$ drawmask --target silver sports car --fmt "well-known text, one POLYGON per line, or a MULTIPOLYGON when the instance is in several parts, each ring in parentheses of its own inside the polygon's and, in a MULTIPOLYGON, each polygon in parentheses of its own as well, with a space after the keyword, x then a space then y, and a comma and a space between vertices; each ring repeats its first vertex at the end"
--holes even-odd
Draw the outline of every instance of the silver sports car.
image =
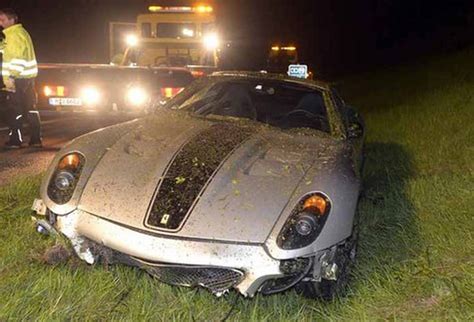
POLYGON ((125 264, 142 268, 165 283, 184 286, 200 286, 220 295, 234 288, 244 295, 252 297, 257 293, 272 294, 294 287, 306 296, 330 299, 344 291, 356 252, 356 211, 361 183, 360 176, 364 130, 362 119, 324 82, 300 80, 262 73, 221 72, 197 81, 165 105, 158 107, 155 115, 106 128, 77 138, 57 154, 45 176, 41 189, 41 198, 35 201, 33 209, 45 219, 38 221, 39 229, 57 232, 69 239, 78 257, 90 264, 100 261, 125 264))

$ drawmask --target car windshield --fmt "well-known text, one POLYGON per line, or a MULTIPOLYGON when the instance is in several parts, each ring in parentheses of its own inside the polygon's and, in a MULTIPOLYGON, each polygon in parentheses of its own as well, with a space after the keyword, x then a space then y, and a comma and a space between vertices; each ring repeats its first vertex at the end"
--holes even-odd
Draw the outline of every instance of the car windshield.
POLYGON ((259 79, 243 79, 233 78, 216 81, 211 78, 204 78, 194 83, 185 91, 169 103, 168 107, 177 110, 186 110, 202 116, 225 116, 249 119, 281 128, 310 128, 329 133, 330 129, 326 107, 322 92, 310 87, 286 81, 259 79))

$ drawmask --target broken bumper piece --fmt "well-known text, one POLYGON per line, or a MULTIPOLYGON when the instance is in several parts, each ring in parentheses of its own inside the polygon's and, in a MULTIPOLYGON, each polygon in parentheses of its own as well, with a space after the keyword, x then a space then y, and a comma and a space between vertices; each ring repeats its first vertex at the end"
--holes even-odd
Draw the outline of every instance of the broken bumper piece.
POLYGON ((91 265, 101 260, 111 264, 120 263, 141 268, 165 283, 183 286, 203 286, 219 296, 234 288, 245 296, 253 297, 267 280, 286 276, 280 269, 280 261, 270 257, 261 244, 238 244, 207 240, 181 239, 164 235, 152 234, 127 227, 95 216, 80 210, 76 210, 66 216, 55 216, 47 213, 48 222, 53 223, 53 228, 69 239, 77 256, 91 265))

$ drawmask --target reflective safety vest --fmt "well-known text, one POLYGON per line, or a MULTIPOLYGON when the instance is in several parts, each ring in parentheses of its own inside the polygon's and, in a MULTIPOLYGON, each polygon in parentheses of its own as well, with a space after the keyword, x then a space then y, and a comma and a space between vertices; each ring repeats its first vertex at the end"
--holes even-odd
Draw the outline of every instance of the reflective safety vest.
POLYGON ((3 54, 2 72, 3 79, 6 79, 10 77, 16 79, 27 79, 36 77, 38 73, 38 68, 33 45, 32 40, 28 32, 23 27, 21 24, 16 24, 3 30, 5 37, 5 41, 0 46, 0 50, 3 54))

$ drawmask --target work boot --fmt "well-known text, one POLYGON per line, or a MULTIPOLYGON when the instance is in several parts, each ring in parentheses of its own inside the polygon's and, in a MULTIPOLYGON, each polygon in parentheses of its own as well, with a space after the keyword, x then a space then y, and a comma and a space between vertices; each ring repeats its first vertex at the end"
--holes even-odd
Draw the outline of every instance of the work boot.
POLYGON ((43 147, 42 140, 40 139, 38 140, 31 140, 29 143, 29 147, 37 148, 41 148, 43 147))
POLYGON ((11 141, 6 142, 4 146, 4 148, 9 149, 20 149, 22 147, 22 143, 19 141, 15 141, 9 140, 11 141))
POLYGON ((18 149, 22 147, 23 140, 22 139, 21 130, 19 129, 12 129, 9 134, 9 138, 8 142, 5 143, 5 148, 8 149, 18 149))

